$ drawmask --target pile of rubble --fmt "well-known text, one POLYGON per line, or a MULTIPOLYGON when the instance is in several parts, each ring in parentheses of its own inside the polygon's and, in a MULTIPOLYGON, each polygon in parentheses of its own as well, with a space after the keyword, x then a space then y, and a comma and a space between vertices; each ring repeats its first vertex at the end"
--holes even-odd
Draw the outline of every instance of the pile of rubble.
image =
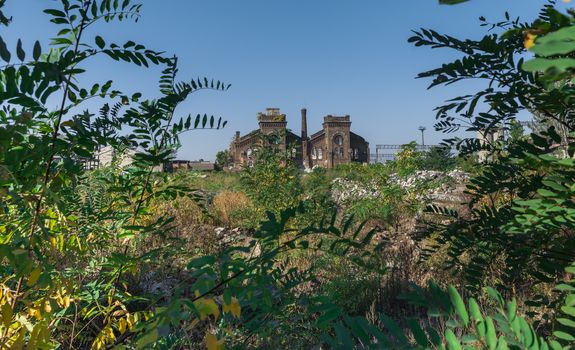
POLYGON ((357 201, 369 198, 375 198, 379 197, 380 193, 377 186, 374 181, 367 186, 356 181, 344 179, 345 178, 337 178, 332 181, 332 199, 338 204, 340 204, 351 201, 357 201))
POLYGON ((232 229, 224 227, 217 227, 214 229, 218 242, 219 246, 224 249, 242 242, 244 242, 250 238, 239 228, 234 228, 232 229))
POLYGON ((447 181, 457 183, 462 183, 469 179, 469 174, 466 173, 458 169, 456 169, 449 172, 433 171, 428 170, 418 171, 412 175, 404 178, 400 178, 397 174, 392 174, 390 177, 390 181, 398 185, 402 188, 411 188, 415 187, 419 184, 425 183, 433 181, 447 181))
POLYGON ((466 183, 469 178, 469 174, 457 169, 448 172, 432 171, 419 171, 403 180, 397 182, 400 187, 408 189, 414 188, 420 184, 425 184, 431 182, 436 182, 437 186, 431 188, 419 196, 423 200, 430 201, 436 203, 440 202, 445 203, 458 203, 462 202, 466 183))
MULTIPOLYGON (((438 184, 420 196, 422 200, 427 199, 433 201, 458 201, 465 186, 464 185, 469 178, 469 174, 457 169, 449 172, 433 171, 426 170, 417 172, 407 177, 401 177, 396 174, 392 174, 389 179, 389 183, 397 185, 403 189, 409 190, 418 188, 419 186, 428 185, 433 182, 438 184)), ((370 198, 378 198, 380 195, 380 191, 376 183, 372 182, 366 185, 356 181, 341 178, 337 178, 332 181, 332 199, 338 204, 348 203, 370 198)))

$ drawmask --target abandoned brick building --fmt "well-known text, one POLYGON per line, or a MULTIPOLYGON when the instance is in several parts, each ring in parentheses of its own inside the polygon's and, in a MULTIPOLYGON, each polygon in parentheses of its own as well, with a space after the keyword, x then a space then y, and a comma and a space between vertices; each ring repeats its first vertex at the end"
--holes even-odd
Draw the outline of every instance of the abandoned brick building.
POLYGON ((324 117, 322 130, 308 136, 307 127, 307 109, 301 109, 301 137, 287 129, 286 115, 281 113, 278 108, 267 108, 265 112, 258 114, 259 129, 253 131, 241 137, 238 130, 230 146, 230 159, 233 169, 240 169, 245 166, 250 166, 255 163, 257 149, 262 146, 261 135, 267 135, 274 133, 280 134, 279 147, 286 152, 289 146, 295 161, 301 168, 308 169, 317 166, 327 168, 332 168, 339 164, 347 164, 352 162, 369 163, 369 143, 362 137, 352 132, 350 116, 335 116, 329 115, 324 117))

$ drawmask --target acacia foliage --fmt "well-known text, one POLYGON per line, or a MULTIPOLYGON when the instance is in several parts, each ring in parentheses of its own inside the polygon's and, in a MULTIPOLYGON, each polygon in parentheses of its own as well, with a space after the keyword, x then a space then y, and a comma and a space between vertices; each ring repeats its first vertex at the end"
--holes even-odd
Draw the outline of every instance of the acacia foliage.
MULTIPOLYGON (((511 141, 480 142, 476 139, 447 139, 446 143, 457 146, 463 154, 483 151, 491 154, 490 160, 483 165, 481 173, 470 181, 468 192, 472 197, 469 207, 471 215, 464 218, 456 212, 430 208, 432 212, 451 218, 448 224, 431 224, 428 233, 439 234, 438 244, 429 251, 448 246, 449 268, 462 271, 467 289, 475 293, 490 284, 494 284, 507 295, 512 295, 519 290, 534 290, 536 285, 554 285, 564 278, 564 271, 575 258, 574 252, 572 206, 571 200, 574 181, 572 174, 574 141, 573 88, 569 81, 573 74, 568 67, 554 67, 552 62, 559 64, 572 50, 560 42, 571 28, 574 21, 571 12, 564 14, 556 10, 552 1, 541 10, 539 17, 533 23, 523 23, 506 13, 505 20, 492 24, 481 18, 482 25, 490 28, 492 32, 479 40, 461 40, 429 30, 420 30, 410 40, 414 45, 456 49, 464 56, 441 67, 419 74, 420 78, 433 78, 430 87, 453 84, 468 79, 485 80, 485 88, 473 94, 456 97, 437 109, 437 129, 449 134, 460 129, 487 134, 495 130, 512 130, 516 124, 516 116, 524 110, 536 115, 538 124, 528 138, 511 139, 511 141), (544 69, 540 69, 541 56, 548 64, 544 69), (529 60, 528 49, 536 55, 529 60)), ((527 299, 523 301, 531 307, 530 316, 538 315, 536 325, 542 329, 553 329, 557 324, 547 308, 557 311, 562 303, 556 294, 523 292, 527 299)), ((572 335, 560 339, 573 340, 572 335)))
MULTIPOLYGON (((536 114, 538 124, 527 138, 483 140, 474 137, 445 139, 446 146, 456 147, 463 156, 484 152, 488 155, 478 174, 471 179, 466 191, 471 199, 465 215, 453 209, 431 206, 428 211, 430 220, 420 234, 430 245, 422 246, 429 255, 447 251, 447 270, 462 278, 460 289, 472 298, 464 298, 451 286, 446 293, 433 285, 426 292, 414 287, 416 293, 406 297, 428 311, 428 316, 442 318, 441 322, 422 322, 421 318, 394 320, 380 314, 378 327, 362 318, 343 318, 326 342, 337 348, 524 349, 570 349, 575 341, 573 270, 575 222, 572 217, 575 182, 573 176, 574 134, 572 45, 573 11, 563 14, 556 10, 551 0, 533 23, 524 23, 506 14, 502 21, 491 23, 482 17, 480 25, 489 28, 489 33, 479 40, 461 39, 426 29, 418 30, 408 41, 417 46, 455 50, 461 54, 460 58, 420 74, 418 78, 432 78, 431 87, 449 85, 472 79, 485 82, 484 87, 475 93, 454 97, 436 109, 436 130, 449 134, 461 130, 476 133, 506 132, 516 126, 517 115, 523 111, 536 114), (517 316, 518 309, 523 309, 524 316, 517 316), (513 300, 504 304, 504 298, 513 300)), ((443 1, 452 5, 465 1, 443 1)))
MULTIPOLYGON (((415 45, 454 49, 462 53, 463 57, 441 67, 419 74, 421 78, 433 77, 432 86, 454 84, 466 79, 485 80, 485 88, 474 94, 456 97, 437 109, 437 129, 449 134, 463 127, 467 131, 486 133, 513 128, 517 114, 523 111, 534 111, 543 117, 537 132, 533 132, 528 139, 520 139, 508 144, 500 140, 485 143, 473 138, 461 139, 447 139, 446 143, 457 146, 463 154, 482 151, 491 154, 489 162, 483 164, 481 173, 470 181, 467 192, 473 197, 469 205, 472 217, 464 218, 451 211, 452 221, 446 225, 431 225, 429 232, 440 232, 439 245, 449 244, 451 267, 462 267, 468 288, 473 289, 481 288, 489 278, 500 281, 501 288, 511 289, 527 277, 541 282, 552 283, 561 277, 563 269, 574 259, 571 220, 561 214, 571 206, 569 202, 554 198, 551 192, 572 184, 569 167, 571 159, 563 159, 565 155, 572 155, 573 107, 573 88, 566 84, 547 85, 547 77, 525 71, 523 65, 526 50, 524 36, 533 31, 548 33, 570 25, 572 18, 557 11, 551 4, 543 8, 538 19, 532 23, 522 23, 517 19, 511 20, 507 13, 505 20, 491 25, 501 33, 492 32, 479 40, 461 40, 429 30, 422 30, 409 40, 415 45), (558 123, 568 130, 567 138, 563 137, 555 130, 558 123), (535 217, 543 217, 552 212, 559 214, 545 220, 546 227, 535 217), (540 201, 549 204, 537 206, 540 201)), ((489 25, 484 18, 482 24, 489 25)))
POLYGON ((142 5, 131 1, 62 1, 44 11, 59 29, 47 50, 36 40, 28 51, 20 38, 12 50, 0 37, 0 57, 4 62, 0 72, 0 217, 0 258, 2 262, 0 304, 2 322, 0 326, 0 348, 102 348, 142 334, 134 343, 144 346, 152 340, 140 324, 155 314, 150 307, 140 309, 129 306, 140 297, 132 296, 126 287, 125 278, 141 262, 151 260, 157 251, 138 256, 131 251, 133 240, 145 235, 164 234, 171 229, 172 218, 164 215, 152 221, 148 214, 149 202, 156 198, 170 198, 191 193, 188 188, 169 186, 164 175, 155 175, 152 170, 170 160, 182 132, 202 128, 220 128, 226 126, 223 120, 205 115, 178 117, 177 107, 193 93, 206 89, 225 91, 230 86, 221 82, 198 79, 182 82, 176 80, 177 60, 132 41, 121 45, 110 43, 96 34, 94 42, 87 41, 87 32, 100 22, 138 20, 142 5), (139 92, 126 94, 114 89, 112 80, 83 85, 82 78, 90 59, 100 55, 140 66, 160 65, 164 67, 160 82, 161 97, 155 100, 142 100, 139 92), (84 167, 103 146, 110 146, 120 153, 130 148, 133 162, 129 168, 87 178, 84 167), (103 98, 103 106, 99 114, 79 111, 86 100, 103 98), (58 109, 49 109, 49 101, 58 101, 58 109))

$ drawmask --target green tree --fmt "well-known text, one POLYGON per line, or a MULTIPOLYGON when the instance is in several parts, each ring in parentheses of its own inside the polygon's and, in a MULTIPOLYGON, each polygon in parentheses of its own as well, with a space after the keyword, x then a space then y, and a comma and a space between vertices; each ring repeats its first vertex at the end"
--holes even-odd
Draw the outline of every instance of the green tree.
POLYGON ((427 170, 448 171, 454 169, 456 164, 456 160, 452 153, 450 149, 446 147, 436 146, 427 151, 423 153, 421 161, 421 168, 427 170))
POLYGON ((524 137, 525 132, 523 126, 520 122, 516 120, 512 120, 511 122, 510 120, 509 133, 509 138, 511 142, 516 142, 522 140, 524 137))
POLYGON ((224 169, 229 165, 230 159, 230 155, 228 150, 223 150, 225 151, 221 151, 217 152, 216 157, 216 166, 219 170, 223 170, 224 169))
POLYGON ((395 159, 392 164, 392 168, 396 171, 399 176, 404 177, 408 176, 412 174, 420 168, 421 164, 422 157, 422 153, 417 150, 417 143, 413 141, 409 143, 401 146, 401 151, 397 154, 395 159))
POLYGON ((260 142, 261 146, 256 148, 254 151, 256 155, 254 164, 245 168, 241 175, 242 183, 247 193, 263 212, 269 211, 277 214, 280 210, 284 210, 291 207, 296 207, 299 203, 302 192, 301 175, 298 167, 294 164, 291 152, 282 150, 280 143, 282 139, 280 135, 272 134, 270 135, 262 135, 260 142))

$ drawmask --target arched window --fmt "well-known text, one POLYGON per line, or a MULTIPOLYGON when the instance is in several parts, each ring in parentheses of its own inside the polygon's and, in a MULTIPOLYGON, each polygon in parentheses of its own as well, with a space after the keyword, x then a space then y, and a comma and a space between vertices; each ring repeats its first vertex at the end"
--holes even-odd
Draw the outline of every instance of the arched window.
POLYGON ((317 148, 313 147, 315 148, 312 148, 311 154, 311 158, 313 159, 317 159, 317 148))
POLYGON ((246 154, 248 158, 251 158, 253 153, 253 151, 250 147, 248 150, 247 148, 246 154))
POLYGON ((342 146, 343 144, 343 136, 338 134, 338 135, 335 136, 333 141, 335 142, 333 143, 339 146, 342 146))
POLYGON ((321 148, 318 149, 318 153, 317 155, 318 159, 321 159, 319 160, 323 159, 323 149, 321 148))

